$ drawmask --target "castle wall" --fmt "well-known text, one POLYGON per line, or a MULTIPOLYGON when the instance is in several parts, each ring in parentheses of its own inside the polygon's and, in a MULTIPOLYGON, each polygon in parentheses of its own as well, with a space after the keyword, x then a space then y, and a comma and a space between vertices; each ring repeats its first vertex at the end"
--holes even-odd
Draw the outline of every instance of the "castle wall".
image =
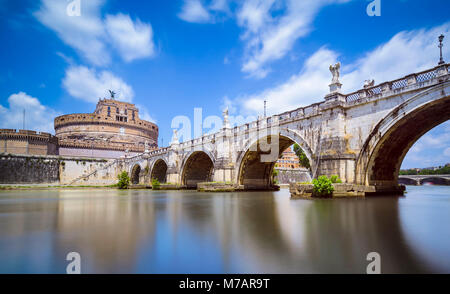
POLYGON ((126 153, 125 151, 117 150, 109 150, 97 149, 81 148, 59 147, 59 156, 78 157, 98 158, 111 159, 116 159, 125 156, 131 157, 140 154, 137 152, 130 152, 126 153))
POLYGON ((0 153, 22 154, 37 155, 58 155, 58 139, 50 134, 46 133, 38 133, 34 131, 9 129, 0 129, 0 153))

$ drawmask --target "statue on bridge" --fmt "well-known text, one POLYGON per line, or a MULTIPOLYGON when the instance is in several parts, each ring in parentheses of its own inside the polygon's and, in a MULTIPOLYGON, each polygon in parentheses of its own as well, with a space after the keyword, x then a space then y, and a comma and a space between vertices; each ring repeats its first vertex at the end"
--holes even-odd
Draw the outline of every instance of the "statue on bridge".
POLYGON ((333 82, 329 85, 330 89, 330 92, 333 93, 339 92, 342 86, 342 85, 339 80, 340 74, 340 66, 341 66, 340 62, 339 62, 334 65, 330 65, 329 69, 333 76, 332 81, 333 82))
POLYGON ((177 134, 177 129, 173 129, 173 135, 171 145, 175 144, 179 144, 179 142, 177 134))
POLYGON ((229 117, 229 113, 228 108, 227 106, 223 112, 223 128, 228 129, 230 128, 229 117))
POLYGON ((341 66, 340 62, 339 62, 334 65, 330 65, 330 71, 332 74, 333 75, 332 82, 334 84, 340 83, 339 79, 340 75, 340 66, 341 66))
POLYGON ((369 79, 371 80, 365 80, 364 84, 364 88, 369 88, 374 86, 375 82, 375 80, 373 79, 369 79))

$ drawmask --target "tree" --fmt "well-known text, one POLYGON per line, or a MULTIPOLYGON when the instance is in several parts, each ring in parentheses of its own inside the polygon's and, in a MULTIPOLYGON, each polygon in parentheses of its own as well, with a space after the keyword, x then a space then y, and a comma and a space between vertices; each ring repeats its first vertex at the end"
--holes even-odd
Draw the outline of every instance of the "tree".
POLYGON ((118 177, 118 188, 121 189, 128 189, 130 183, 130 179, 127 172, 125 171, 124 171, 120 173, 118 177))
POLYGON ((308 158, 305 153, 298 144, 294 144, 294 151, 299 159, 300 164, 304 167, 308 169, 310 169, 311 168, 309 159, 308 158))
POLYGON ((334 190, 333 184, 331 180, 326 176, 321 176, 317 179, 313 179, 313 192, 314 196, 319 197, 326 197, 331 196, 334 190))
POLYGON ((153 178, 152 181, 152 189, 155 190, 159 190, 160 188, 160 182, 155 178, 153 178))

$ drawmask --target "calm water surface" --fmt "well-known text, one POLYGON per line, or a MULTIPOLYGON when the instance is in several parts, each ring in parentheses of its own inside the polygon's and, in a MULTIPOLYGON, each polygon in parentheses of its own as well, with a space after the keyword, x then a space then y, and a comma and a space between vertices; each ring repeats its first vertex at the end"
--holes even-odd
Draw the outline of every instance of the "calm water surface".
POLYGON ((288 190, 277 192, 255 192, 207 194, 190 191, 164 191, 68 190, 0 191, 0 273, 65 273, 67 264, 66 255, 74 251, 80 253, 82 273, 365 273, 367 264, 366 257, 369 252, 375 251, 381 254, 382 273, 450 273, 450 187, 435 186, 409 187, 406 197, 398 198, 391 197, 332 200, 291 200, 288 190))

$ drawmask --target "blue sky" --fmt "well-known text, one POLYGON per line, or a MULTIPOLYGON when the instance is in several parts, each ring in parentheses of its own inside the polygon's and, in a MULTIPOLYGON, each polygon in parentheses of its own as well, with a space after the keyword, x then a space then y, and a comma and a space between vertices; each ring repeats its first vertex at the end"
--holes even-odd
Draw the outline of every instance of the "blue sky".
MULTIPOLYGON (((226 105, 237 121, 250 119, 263 113, 263 100, 268 98, 268 112, 272 114, 321 101, 327 92, 330 79, 328 65, 339 60, 342 64, 343 92, 360 89, 365 79, 373 78, 378 82, 397 78, 406 74, 435 66, 438 60, 437 36, 442 33, 447 35, 444 58, 450 61, 450 20, 448 14, 450 6, 448 0, 381 0, 381 17, 368 17, 366 8, 370 1, 360 0, 190 0, 154 1, 81 0, 81 16, 68 16, 66 10, 73 0, 0 0, 0 102, 1 128, 22 128, 22 109, 27 111, 26 128, 53 132, 53 118, 57 115, 78 112, 92 112, 99 97, 106 97, 108 88, 116 89, 121 100, 129 101, 139 106, 144 119, 155 121, 160 127, 160 143, 168 144, 172 136, 171 123, 173 118, 179 115, 194 116, 194 108, 201 107, 203 116, 220 115, 226 105)), ((429 132, 412 147, 403 164, 404 168, 438 165, 450 162, 450 123, 448 122, 429 132)))

